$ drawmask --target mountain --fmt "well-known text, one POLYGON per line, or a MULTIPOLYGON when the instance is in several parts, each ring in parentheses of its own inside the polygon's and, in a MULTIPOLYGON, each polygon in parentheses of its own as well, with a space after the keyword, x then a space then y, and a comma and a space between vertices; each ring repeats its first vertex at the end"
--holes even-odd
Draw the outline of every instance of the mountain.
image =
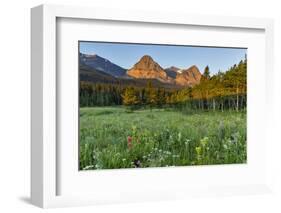
MULTIPOLYGON (((118 78, 111 75, 95 69, 83 64, 80 64, 79 74, 80 82, 98 83, 107 84, 116 84, 122 86, 133 86, 142 88, 147 86, 147 79, 139 79, 127 77, 118 78)), ((168 89, 172 89, 179 88, 181 87, 174 84, 173 84, 162 82, 156 79, 151 79, 150 81, 154 87, 160 88, 162 87, 168 89)))
POLYGON ((125 76, 126 74, 126 70, 123 68, 111 62, 110 61, 95 54, 93 55, 91 55, 80 53, 79 58, 80 56, 80 64, 85 65, 96 70, 109 74, 112 76, 117 77, 125 76))
POLYGON ((165 71, 168 76, 174 79, 175 79, 177 74, 180 69, 174 66, 172 66, 167 68, 166 67, 165 71))
POLYGON ((117 82, 116 78, 113 76, 104 72, 97 70, 88 66, 84 64, 80 64, 79 74, 80 80, 81 81, 83 81, 95 83, 109 83, 113 84, 117 82))
POLYGON ((174 66, 169 67, 164 69, 148 55, 144 55, 132 68, 127 71, 123 68, 113 63, 108 60, 97 55, 89 55, 80 53, 80 81, 86 81, 96 83, 109 83, 116 84, 114 83, 129 85, 145 86, 147 82, 147 78, 151 80, 155 86, 162 86, 168 88, 174 88, 186 86, 191 87, 195 85, 200 83, 201 74, 198 68, 194 65, 187 69, 180 69, 174 66))
POLYGON ((191 87, 195 85, 200 83, 201 76, 202 76, 198 68, 194 65, 189 68, 184 70, 180 70, 180 73, 177 73, 176 78, 175 80, 177 85, 186 86, 191 86, 191 87))
POLYGON ((168 83, 172 83, 174 82, 172 78, 170 78, 162 67, 152 59, 152 57, 148 55, 144 55, 132 68, 127 71, 127 75, 138 79, 156 79, 162 82, 168 83))

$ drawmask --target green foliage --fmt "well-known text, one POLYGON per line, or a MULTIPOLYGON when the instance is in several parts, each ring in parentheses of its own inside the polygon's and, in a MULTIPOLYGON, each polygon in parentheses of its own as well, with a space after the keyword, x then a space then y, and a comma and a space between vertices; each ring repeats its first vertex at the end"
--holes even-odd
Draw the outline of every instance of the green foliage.
POLYGON ((203 112, 190 114, 186 114, 180 111, 169 108, 148 110, 142 109, 129 113, 123 107, 96 107, 92 108, 80 108, 80 169, 108 169, 123 168, 176 166, 221 164, 246 163, 246 112, 203 112), (128 147, 128 136, 132 137, 132 148, 128 147))

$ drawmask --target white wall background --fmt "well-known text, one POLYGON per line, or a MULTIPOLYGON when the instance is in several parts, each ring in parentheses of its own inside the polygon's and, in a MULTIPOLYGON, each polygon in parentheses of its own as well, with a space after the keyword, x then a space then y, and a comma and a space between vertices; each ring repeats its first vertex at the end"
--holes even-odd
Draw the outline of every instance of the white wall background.
POLYGON ((198 212, 280 212, 281 208, 280 202, 281 198, 281 171, 279 150, 281 150, 281 137, 278 137, 281 129, 279 125, 281 104, 281 19, 279 0, 269 0, 252 1, 248 0, 234 0, 230 1, 222 0, 175 0, 171 1, 157 0, 84 0, 77 1, 71 0, 42 1, 35 0, 10 0, 1 2, 0 13, 0 24, 1 28, 0 37, 0 92, 1 96, 0 113, 0 167, 1 171, 0 178, 0 212, 36 212, 41 210, 29 204, 30 150, 30 8, 45 3, 66 4, 117 8, 173 12, 182 12, 194 14, 208 14, 238 16, 263 17, 275 18, 275 75, 273 79, 275 86, 273 93, 275 100, 276 141, 273 141, 274 150, 273 157, 273 168, 275 168, 275 186, 274 194, 270 195, 194 199, 182 201, 115 205, 46 210, 53 212, 59 212, 63 211, 74 212, 80 211, 87 212, 158 212, 175 212, 179 211, 198 212))

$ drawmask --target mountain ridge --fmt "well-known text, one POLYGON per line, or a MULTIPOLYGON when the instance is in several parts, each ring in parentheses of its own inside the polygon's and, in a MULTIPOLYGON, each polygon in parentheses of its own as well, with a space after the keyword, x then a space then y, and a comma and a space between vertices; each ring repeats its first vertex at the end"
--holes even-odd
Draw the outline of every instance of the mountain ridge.
POLYGON ((119 79, 124 79, 128 80, 139 79, 145 80, 149 79, 158 81, 164 83, 164 85, 171 84, 169 85, 179 86, 183 87, 184 86, 192 87, 200 83, 200 80, 202 75, 197 66, 193 65, 186 69, 181 69, 175 66, 173 66, 163 69, 151 56, 147 55, 142 56, 134 65, 134 66, 127 70, 96 54, 92 54, 94 55, 80 53, 80 69, 83 75, 83 79, 87 79, 92 82, 98 81, 90 78, 96 78, 101 82, 103 78, 107 82, 116 82, 116 78, 119 79), (85 72, 85 67, 87 67, 87 72, 85 72), (91 74, 90 72, 94 72, 91 74), (109 77, 112 76, 113 78, 109 77))
POLYGON ((120 77, 126 75, 126 69, 122 68, 121 66, 117 65, 109 60, 100 56, 96 54, 88 54, 80 53, 80 63, 88 66, 92 68, 100 71, 111 75, 115 77, 120 77))

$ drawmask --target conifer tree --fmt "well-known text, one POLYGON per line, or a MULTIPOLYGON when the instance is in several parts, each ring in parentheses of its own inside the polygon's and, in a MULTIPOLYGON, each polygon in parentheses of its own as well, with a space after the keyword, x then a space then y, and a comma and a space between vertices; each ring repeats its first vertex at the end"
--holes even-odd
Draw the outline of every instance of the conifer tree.
POLYGON ((130 110, 136 109, 135 108, 140 102, 136 92, 134 88, 135 87, 127 87, 122 95, 123 100, 123 104, 128 107, 129 107, 130 110))
POLYGON ((151 111, 153 107, 156 106, 157 102, 157 93, 156 88, 155 90, 152 86, 152 82, 150 81, 148 81, 146 89, 146 102, 149 106, 151 111))

